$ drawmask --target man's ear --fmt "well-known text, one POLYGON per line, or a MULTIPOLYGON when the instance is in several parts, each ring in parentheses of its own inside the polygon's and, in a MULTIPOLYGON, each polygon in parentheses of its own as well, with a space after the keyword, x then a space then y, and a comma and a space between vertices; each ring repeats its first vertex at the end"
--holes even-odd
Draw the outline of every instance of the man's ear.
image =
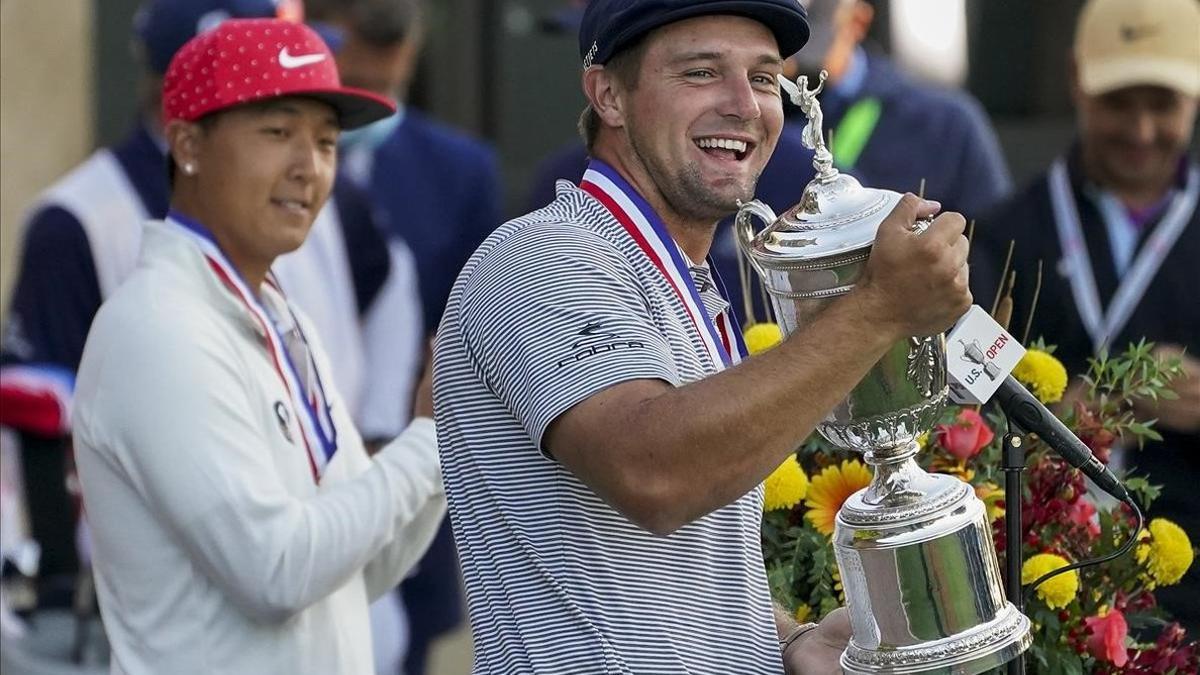
POLYGON ((168 145, 170 155, 175 161, 177 170, 186 175, 192 173, 199 167, 203 130, 198 124, 181 120, 173 120, 164 127, 164 135, 168 145))
POLYGON ((604 125, 619 128, 624 126, 624 101, 623 90, 613 73, 609 72, 602 66, 591 66, 582 75, 583 91, 596 114, 604 125))

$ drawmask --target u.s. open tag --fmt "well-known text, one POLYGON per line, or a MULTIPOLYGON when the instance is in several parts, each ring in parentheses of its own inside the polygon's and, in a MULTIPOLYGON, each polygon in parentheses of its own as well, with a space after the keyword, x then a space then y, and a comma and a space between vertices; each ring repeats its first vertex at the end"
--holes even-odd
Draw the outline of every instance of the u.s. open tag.
POLYGON ((1026 350, 985 311, 974 304, 947 335, 947 365, 949 377, 950 399, 961 404, 980 404, 989 400, 1003 381, 1025 354, 1026 350))

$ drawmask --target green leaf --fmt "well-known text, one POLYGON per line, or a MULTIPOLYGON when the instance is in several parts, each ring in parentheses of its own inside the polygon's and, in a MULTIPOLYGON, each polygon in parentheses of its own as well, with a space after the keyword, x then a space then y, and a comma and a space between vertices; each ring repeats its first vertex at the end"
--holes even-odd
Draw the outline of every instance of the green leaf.
POLYGON ((1160 496, 1162 487, 1161 485, 1155 485, 1150 482, 1148 478, 1141 476, 1128 476, 1123 479, 1128 490, 1135 495, 1140 506, 1145 510, 1149 509, 1151 503, 1160 496))
POLYGON ((1145 423, 1133 422, 1128 425, 1128 430, 1139 435, 1144 435, 1150 432, 1150 428, 1145 423))
POLYGON ((767 577, 772 598, 790 612, 795 612, 796 602, 792 589, 792 569, 784 565, 773 565, 767 569, 767 577))
POLYGON ((823 617, 837 609, 840 605, 836 597, 831 595, 822 599, 819 606, 820 616, 823 617))
POLYGON ((1056 671, 1067 675, 1083 675, 1085 672, 1083 663, 1078 655, 1069 653, 1062 653, 1060 664, 1063 669, 1056 671))
POLYGON ((1112 365, 1112 377, 1115 379, 1125 376, 1129 371, 1133 364, 1132 361, 1121 360, 1116 362, 1112 365))

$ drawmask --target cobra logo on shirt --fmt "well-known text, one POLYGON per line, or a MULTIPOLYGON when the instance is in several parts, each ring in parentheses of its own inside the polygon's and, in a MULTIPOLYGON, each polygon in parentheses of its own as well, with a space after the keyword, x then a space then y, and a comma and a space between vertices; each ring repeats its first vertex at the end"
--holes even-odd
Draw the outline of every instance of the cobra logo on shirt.
POLYGON ((604 331, 602 322, 593 320, 588 322, 577 334, 577 339, 570 344, 571 354, 556 363, 557 367, 561 368, 569 364, 578 362, 588 357, 621 349, 645 348, 645 343, 639 340, 627 339, 615 333, 604 331))

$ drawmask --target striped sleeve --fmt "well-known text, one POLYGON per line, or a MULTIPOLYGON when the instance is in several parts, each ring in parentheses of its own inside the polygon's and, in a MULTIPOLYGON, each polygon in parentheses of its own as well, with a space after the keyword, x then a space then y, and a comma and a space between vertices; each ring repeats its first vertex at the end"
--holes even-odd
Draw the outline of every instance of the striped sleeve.
POLYGON ((660 379, 677 386, 680 382, 668 344, 652 317, 646 293, 641 289, 634 271, 610 242, 587 230, 563 223, 534 223, 520 229, 498 244, 474 267, 463 286, 461 309, 463 342, 480 377, 518 420, 538 448, 550 423, 573 406, 601 390, 634 379, 660 379))

